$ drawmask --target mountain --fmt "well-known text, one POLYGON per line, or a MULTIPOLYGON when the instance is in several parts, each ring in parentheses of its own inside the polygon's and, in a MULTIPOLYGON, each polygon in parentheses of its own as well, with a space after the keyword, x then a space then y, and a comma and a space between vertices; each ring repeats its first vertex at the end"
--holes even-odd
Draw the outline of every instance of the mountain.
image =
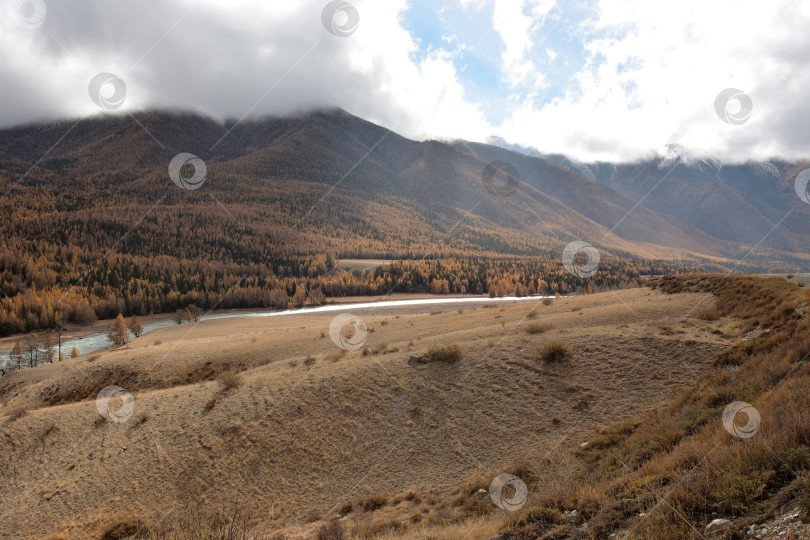
POLYGON ((805 254, 810 247, 803 232, 810 226, 810 217, 807 206, 795 196, 794 184, 797 174, 810 166, 810 162, 790 163, 778 159, 737 163, 724 163, 716 158, 693 155, 683 147, 670 145, 664 155, 633 163, 581 162, 560 154, 543 154, 537 151, 509 144, 497 137, 489 141, 504 149, 533 157, 540 157, 580 177, 596 181, 648 209, 686 222, 715 239, 732 243, 744 250, 749 246, 762 246, 779 251, 805 254))
POLYGON ((288 118, 274 118, 222 125, 204 116, 186 113, 148 112, 129 117, 112 116, 11 129, 0 132, 0 181, 6 190, 32 165, 32 169, 15 190, 46 184, 65 189, 93 178, 100 205, 125 194, 128 201, 154 204, 158 185, 171 200, 190 196, 171 191, 166 172, 169 161, 180 151, 198 155, 206 162, 208 173, 203 192, 214 196, 224 207, 261 204, 278 226, 291 227, 299 221, 304 243, 318 248, 363 231, 357 247, 362 251, 431 252, 438 237, 454 227, 462 227, 442 244, 451 249, 467 249, 526 254, 541 245, 560 245, 576 239, 638 255, 666 258, 700 256, 735 259, 742 244, 755 245, 791 207, 795 212, 761 246, 776 250, 777 258, 808 252, 800 234, 810 215, 790 197, 787 172, 799 172, 786 163, 728 166, 702 161, 679 166, 665 172, 666 158, 631 164, 583 164, 562 156, 527 155, 493 145, 412 141, 337 109, 288 118), (487 163, 498 159, 516 166, 522 179, 517 195, 502 199, 487 192, 480 179, 487 163), (120 193, 112 193, 104 187, 111 177, 120 193), (475 235, 467 235, 469 227, 479 229, 475 235))
POLYGON ((791 179, 802 170, 801 165, 776 162, 728 166, 712 160, 692 161, 671 155, 633 164, 584 164, 564 157, 532 155, 493 145, 463 142, 413 141, 338 109, 288 117, 221 123, 197 114, 160 111, 23 126, 0 132, 0 232, 5 240, 0 257, 0 290, 6 300, 0 310, 0 335, 53 327, 60 316, 77 323, 124 314, 141 315, 183 309, 191 304, 207 309, 299 305, 311 298, 408 292, 517 294, 619 288, 647 276, 698 267, 722 271, 797 271, 808 266, 810 255, 802 236, 810 222, 810 210, 791 193, 791 179), (563 249, 573 241, 590 242, 600 253, 599 273, 588 279, 564 268, 563 249), (338 271, 334 261, 341 258, 392 259, 406 262, 357 275, 338 271), (180 154, 197 156, 172 180, 169 167, 180 154), (179 175, 193 176, 192 162, 200 167, 197 189, 183 189, 179 175))

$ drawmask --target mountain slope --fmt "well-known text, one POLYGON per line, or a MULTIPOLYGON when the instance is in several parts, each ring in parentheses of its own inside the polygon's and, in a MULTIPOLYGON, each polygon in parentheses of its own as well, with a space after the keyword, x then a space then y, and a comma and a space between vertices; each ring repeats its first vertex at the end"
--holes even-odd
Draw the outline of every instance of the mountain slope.
MULTIPOLYGON (((526 156, 492 145, 412 141, 340 110, 312 112, 295 118, 271 118, 224 125, 191 113, 147 112, 130 117, 110 116, 0 131, 0 189, 17 199, 0 204, 0 209, 10 221, 16 219, 12 206, 24 199, 41 227, 71 228, 86 214, 133 216, 130 225, 147 211, 161 216, 173 212, 180 227, 195 232, 185 221, 204 218, 236 239, 254 236, 281 253, 341 252, 350 256, 521 255, 557 252, 571 240, 585 240, 610 253, 676 260, 739 260, 746 251, 743 246, 761 239, 783 216, 772 201, 756 201, 750 193, 763 189, 760 177, 750 178, 721 168, 718 173, 725 183, 705 181, 711 166, 696 171, 691 181, 669 178, 659 184, 660 168, 651 164, 596 167, 548 156, 580 174, 576 174, 540 157, 526 156), (179 152, 191 152, 205 161, 209 173, 202 189, 190 193, 177 188, 167 177, 168 162, 179 152), (496 159, 514 164, 523 180, 512 197, 496 197, 486 190, 481 178, 485 166, 496 159), (729 230, 727 216, 730 207, 749 218, 729 230)), ((798 207, 760 248, 774 251, 763 260, 789 260, 808 256, 798 231, 808 218, 806 209, 798 207)), ((128 233, 128 244, 151 245, 137 226, 128 233)), ((213 257, 221 248, 210 244, 200 254, 213 257)), ((119 239, 112 235, 107 243, 110 248, 119 239)))

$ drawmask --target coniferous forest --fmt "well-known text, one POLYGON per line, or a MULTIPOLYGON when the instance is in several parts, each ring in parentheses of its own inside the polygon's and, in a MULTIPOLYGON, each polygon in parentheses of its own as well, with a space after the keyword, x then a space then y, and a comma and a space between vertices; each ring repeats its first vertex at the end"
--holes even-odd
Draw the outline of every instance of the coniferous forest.
MULTIPOLYGON (((151 113, 138 116, 143 128, 126 119, 104 118, 81 121, 70 133, 66 123, 4 131, 0 141, 0 237, 0 335, 6 335, 123 316, 169 313, 192 305, 202 310, 245 308, 282 308, 322 303, 336 297, 406 293, 516 295, 585 292, 633 285, 646 276, 676 273, 695 266, 696 258, 664 260, 648 248, 627 252, 628 244, 605 237, 599 247, 601 258, 597 274, 584 280, 565 270, 560 259, 566 243, 584 237, 599 238, 606 230, 525 183, 516 197, 495 197, 481 184, 481 160, 437 142, 415 143, 341 113, 312 115, 307 118, 243 124, 212 153, 201 151, 219 138, 223 127, 200 117, 151 113), (200 190, 188 191, 173 185, 165 169, 174 152, 168 146, 196 151, 207 161, 208 176, 200 190), (353 272, 340 268, 340 259, 380 259, 388 261, 372 270, 353 272), (161 151, 144 129, 168 148, 161 151), (366 148, 384 139, 368 157, 366 148), (46 151, 64 136, 52 153, 46 151)), ((635 215, 625 221, 644 234, 655 227, 633 223, 635 215)), ((568 173, 554 169, 561 183, 578 181, 568 173)), ((626 212, 615 208, 616 221, 626 212)))

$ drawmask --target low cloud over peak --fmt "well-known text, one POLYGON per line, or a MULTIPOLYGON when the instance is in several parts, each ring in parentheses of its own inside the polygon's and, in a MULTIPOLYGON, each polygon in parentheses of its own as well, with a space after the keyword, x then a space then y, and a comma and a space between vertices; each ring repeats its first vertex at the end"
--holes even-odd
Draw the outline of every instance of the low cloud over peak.
POLYGON ((806 34, 810 12, 801 2, 786 0, 763 3, 722 0, 710 3, 691 1, 665 6, 634 0, 598 0, 574 7, 549 0, 493 0, 430 3, 420 0, 330 2, 305 0, 299 2, 148 0, 143 2, 2 0, 7 16, 0 21, 1 126, 91 114, 107 109, 123 113, 154 108, 191 108, 220 119, 293 114, 307 109, 337 106, 413 138, 461 138, 481 141, 494 134, 521 145, 589 160, 628 160, 674 143, 732 160, 776 156, 795 158, 808 157, 810 105, 803 90, 809 86, 810 37, 806 34), (120 78, 119 88, 108 82, 91 99, 90 82, 101 72, 120 78), (741 91, 718 110, 715 99, 728 87, 741 91))

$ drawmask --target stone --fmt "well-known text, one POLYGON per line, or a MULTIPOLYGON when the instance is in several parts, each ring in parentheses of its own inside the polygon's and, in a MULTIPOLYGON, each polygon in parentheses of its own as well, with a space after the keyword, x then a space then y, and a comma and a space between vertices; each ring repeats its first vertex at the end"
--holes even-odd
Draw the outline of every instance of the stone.
POLYGON ((418 364, 425 364, 429 361, 424 356, 414 355, 410 355, 408 360, 408 364, 412 366, 418 364))
POLYGON ((724 529, 730 526, 733 523, 729 520, 725 519, 715 519, 707 525, 706 530, 707 533, 710 533, 724 529))

